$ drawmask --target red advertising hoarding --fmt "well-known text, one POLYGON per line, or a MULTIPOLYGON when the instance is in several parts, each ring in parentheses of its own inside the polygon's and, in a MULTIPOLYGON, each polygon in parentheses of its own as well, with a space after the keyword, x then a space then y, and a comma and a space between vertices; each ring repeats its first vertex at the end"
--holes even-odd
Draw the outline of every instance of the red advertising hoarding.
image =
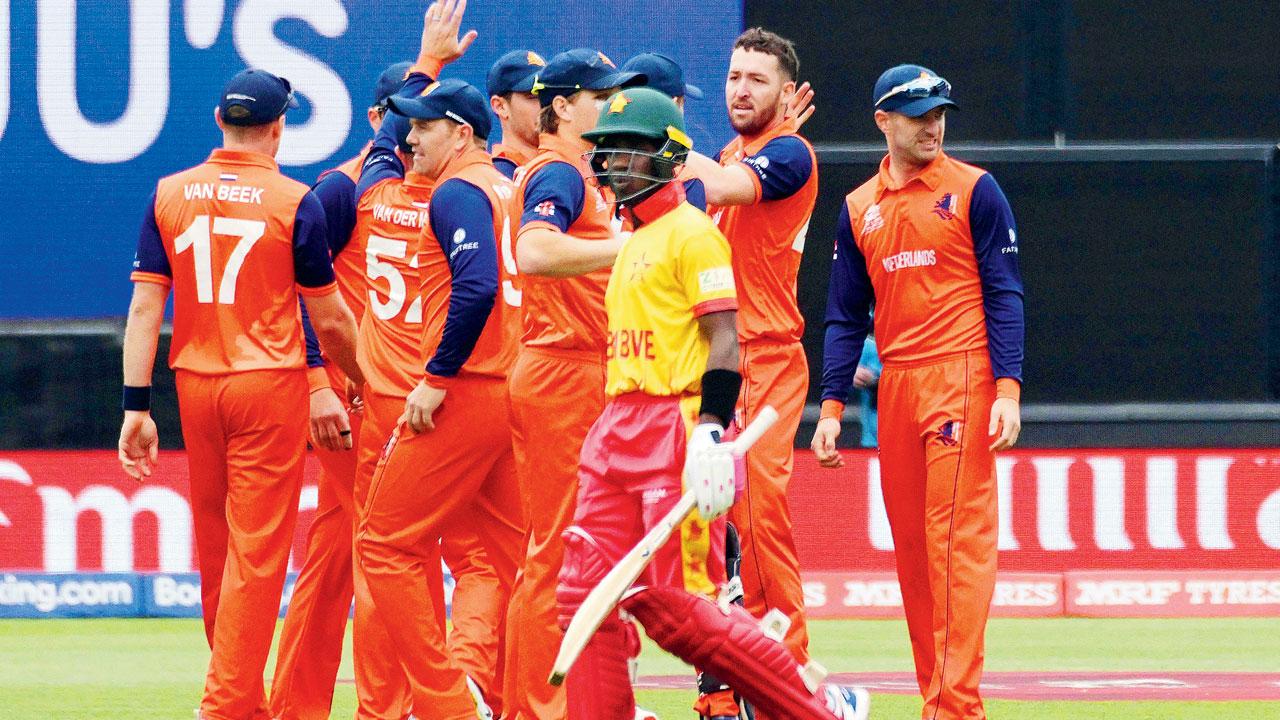
MULTIPOLYGON (((1003 453, 998 460, 1000 579, 993 604, 996 615, 1091 615, 1280 614, 1280 450, 1093 450, 1021 450, 1003 453)), ((126 478, 110 451, 25 451, 0 454, 0 572, 191 572, 195 567, 184 453, 163 452, 155 477, 141 484, 126 478)), ((798 452, 790 499, 808 606, 815 616, 892 616, 900 613, 890 533, 883 509, 878 460, 872 451, 852 451, 841 470, 821 470, 809 452, 798 452)), ((318 464, 310 458, 301 499, 293 569, 301 559, 307 530, 314 513, 318 464)))

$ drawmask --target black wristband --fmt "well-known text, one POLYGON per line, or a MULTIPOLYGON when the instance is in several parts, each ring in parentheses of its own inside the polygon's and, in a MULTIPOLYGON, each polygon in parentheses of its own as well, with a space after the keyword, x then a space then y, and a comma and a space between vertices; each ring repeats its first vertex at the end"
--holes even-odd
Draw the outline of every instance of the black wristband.
POLYGON ((711 369, 704 373, 701 380, 701 403, 700 414, 711 415, 720 419, 723 427, 727 428, 732 420, 742 381, 742 377, 738 372, 721 369, 711 369))
POLYGON ((146 411, 150 410, 151 400, 151 386, 131 386, 123 385, 122 404, 123 411, 146 411))

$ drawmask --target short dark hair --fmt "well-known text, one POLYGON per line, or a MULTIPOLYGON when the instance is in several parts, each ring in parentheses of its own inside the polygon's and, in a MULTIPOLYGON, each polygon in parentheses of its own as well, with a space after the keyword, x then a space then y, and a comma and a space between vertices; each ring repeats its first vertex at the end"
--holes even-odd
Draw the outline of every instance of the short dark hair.
POLYGON ((549 105, 540 109, 538 120, 539 132, 546 134, 554 134, 558 132, 559 126, 559 118, 553 106, 549 105))
POLYGON ((734 51, 740 48, 772 55, 777 58, 780 68, 789 80, 795 81, 799 75, 799 60, 792 41, 761 27, 755 27, 745 31, 736 40, 733 47, 734 51))

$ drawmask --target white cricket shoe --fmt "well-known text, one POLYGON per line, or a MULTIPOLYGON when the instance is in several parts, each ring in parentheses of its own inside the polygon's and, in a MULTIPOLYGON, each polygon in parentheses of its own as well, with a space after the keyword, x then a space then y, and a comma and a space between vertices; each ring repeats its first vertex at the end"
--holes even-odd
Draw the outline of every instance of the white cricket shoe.
POLYGON ((468 676, 466 679, 467 685, 476 704, 476 717, 480 720, 494 720, 495 717, 493 712, 484 699, 481 691, 478 685, 468 676))
POLYGON ((865 720, 869 717, 870 699, 869 694, 865 688, 859 687, 848 687, 828 683, 823 686, 823 695, 828 709, 840 720, 865 720))
POLYGON ((635 711, 634 720, 659 720, 657 715, 654 712, 637 707, 635 711))

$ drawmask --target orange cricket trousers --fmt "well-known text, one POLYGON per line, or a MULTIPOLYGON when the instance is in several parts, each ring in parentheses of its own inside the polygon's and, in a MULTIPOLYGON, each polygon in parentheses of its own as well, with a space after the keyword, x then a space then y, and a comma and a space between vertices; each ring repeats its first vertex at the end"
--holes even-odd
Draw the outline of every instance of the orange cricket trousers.
POLYGON ((470 528, 509 589, 515 575, 518 551, 522 541, 520 501, 515 481, 506 382, 498 377, 461 376, 451 384, 446 399, 434 415, 435 430, 415 434, 402 425, 393 434, 375 471, 356 539, 356 556, 377 614, 392 634, 393 644, 410 685, 416 715, 423 720, 474 718, 476 706, 466 685, 466 671, 450 651, 444 633, 444 613, 439 566, 441 538, 461 528, 470 528))
POLYGON ((204 376, 181 370, 175 373, 181 421, 190 470, 190 492, 202 592, 202 607, 207 637, 212 651, 201 708, 202 716, 214 720, 237 720, 266 717, 263 675, 274 631, 292 542, 305 457, 309 392, 303 369, 253 371, 220 376, 204 376))
MULTIPOLYGON (((465 527, 456 529, 441 541, 441 553, 455 581, 452 603, 452 629, 448 638, 449 650, 463 670, 483 689, 485 698, 497 716, 502 705, 503 632, 514 569, 508 568, 505 575, 487 554, 474 529, 465 527)), ((398 720, 409 714, 412 705, 409 685, 399 664, 387 629, 377 616, 359 567, 355 569, 360 590, 357 594, 353 653, 355 661, 358 702, 357 720, 398 720)), ((382 451, 404 409, 403 397, 366 395, 360 450, 361 464, 357 482, 360 508, 365 507, 368 489, 382 451)), ((439 603, 443 604, 443 574, 431 585, 440 587, 439 603)), ((500 521, 519 531, 518 517, 500 521)))
MULTIPOLYGON (((281 632, 269 703, 272 716, 281 720, 327 720, 330 716, 332 701, 353 594, 352 574, 354 523, 353 491, 356 472, 358 446, 346 451, 329 451, 313 442, 313 448, 321 465, 317 507, 308 535, 306 554, 281 632)), ((342 397, 347 385, 346 377, 332 364, 326 367, 332 388, 342 397)), ((360 439, 361 414, 351 414, 352 440, 360 439)))
POLYGON ((986 715, 978 692, 984 657, 984 633, 996 577, 997 547, 997 498, 994 465, 987 429, 996 389, 986 348, 916 363, 885 363, 879 390, 879 442, 883 493, 894 542, 897 567, 920 690, 924 700, 922 717, 928 720, 982 720, 986 715))
POLYGON ((778 423, 752 447, 746 456, 747 478, 744 493, 730 510, 729 519, 739 531, 742 557, 740 573, 744 591, 745 609, 758 618, 774 608, 784 613, 792 620, 784 641, 800 665, 808 662, 808 638, 804 612, 804 599, 787 495, 794 459, 794 440, 804 408, 808 385, 808 364, 801 344, 756 340, 740 346, 740 365, 743 382, 738 406, 739 417, 754 418, 765 405, 772 405, 779 413, 778 423))
POLYGON ((605 369, 603 353, 523 346, 510 378, 513 435, 520 492, 525 512, 526 543, 507 618, 506 675, 505 681, 507 717, 513 720, 564 720, 567 715, 565 689, 546 683, 564 633, 558 625, 555 591, 565 551, 562 533, 572 523, 578 492, 579 459, 583 441, 605 406, 605 369))
MULTIPOLYGON (((390 632, 375 609, 362 568, 353 552, 353 580, 355 604, 353 627, 353 656, 357 703, 356 720, 402 720, 410 715, 412 703, 409 683, 399 663, 390 632)), ((369 489, 380 458, 404 409, 404 397, 369 394, 364 396, 365 408, 357 448, 358 463, 353 495, 355 507, 355 523, 357 528, 367 512, 369 489)), ((444 603, 442 588, 439 602, 444 603)))

